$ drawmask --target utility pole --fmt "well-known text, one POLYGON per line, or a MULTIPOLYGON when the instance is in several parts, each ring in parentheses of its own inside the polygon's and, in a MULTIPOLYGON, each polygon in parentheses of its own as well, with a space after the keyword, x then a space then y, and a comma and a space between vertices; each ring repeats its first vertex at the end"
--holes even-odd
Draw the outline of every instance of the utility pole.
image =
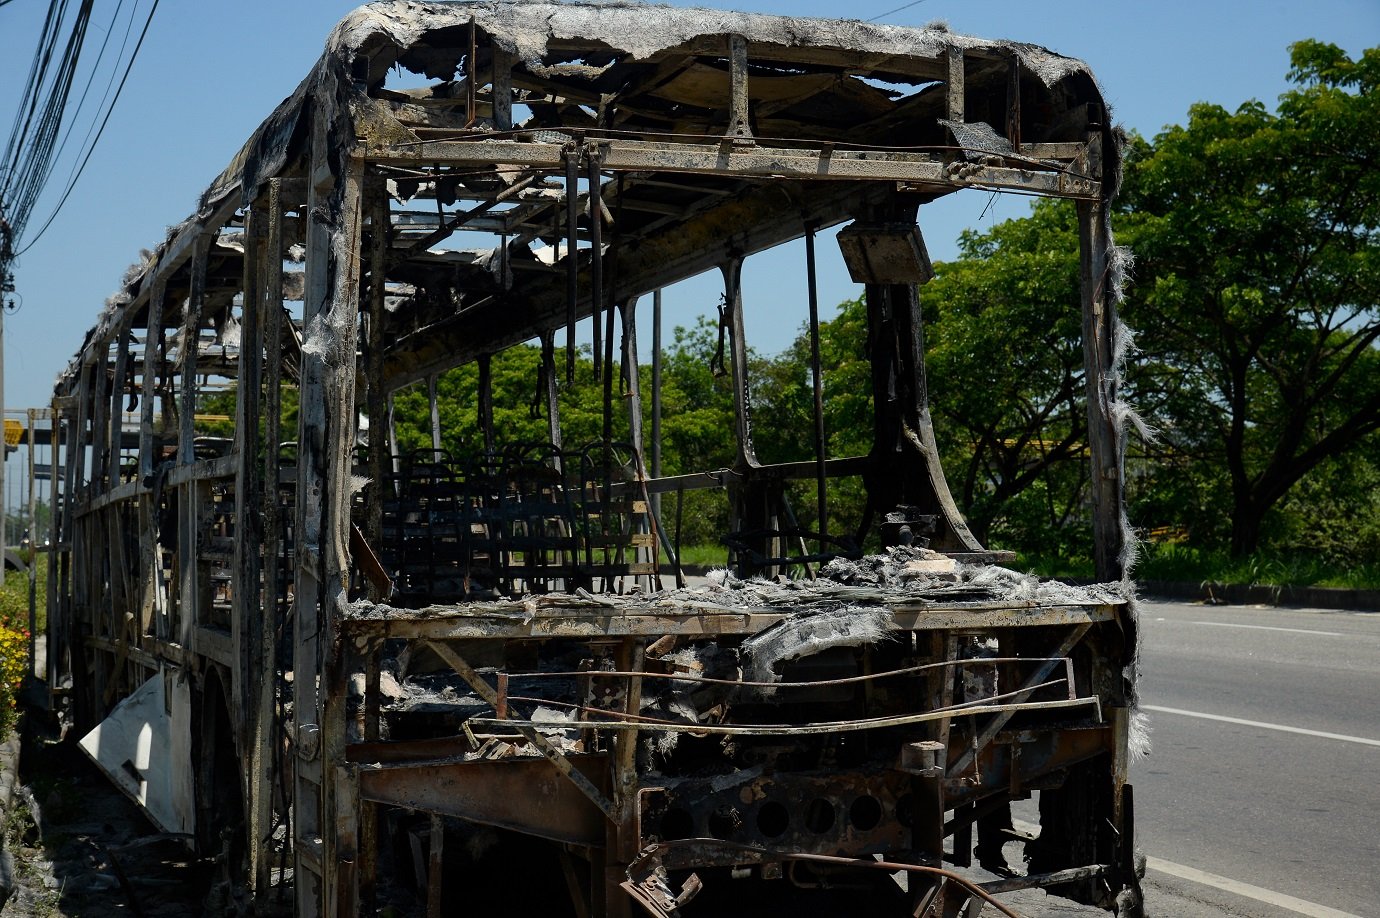
MULTIPOLYGON (((5 401, 4 396, 4 315, 9 305, 9 296, 14 293, 15 287, 11 266, 13 259, 13 233, 0 201, 0 427, 3 427, 5 401)), ((0 583, 4 578, 4 562, 7 546, 7 536, 8 500, 6 506, 0 509, 0 583)), ((8 450, 0 459, 0 494, 4 494, 4 473, 8 450)))

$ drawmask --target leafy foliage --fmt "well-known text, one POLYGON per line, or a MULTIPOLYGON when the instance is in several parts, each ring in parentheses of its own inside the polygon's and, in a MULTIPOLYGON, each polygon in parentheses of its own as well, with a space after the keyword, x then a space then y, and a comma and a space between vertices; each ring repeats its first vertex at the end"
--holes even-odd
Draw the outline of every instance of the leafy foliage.
MULTIPOLYGON (((17 716, 17 701, 29 663, 28 573, 7 569, 0 590, 0 740, 4 739, 13 727, 17 716)), ((36 571, 38 587, 37 608, 39 616, 38 627, 41 631, 45 624, 43 610, 45 606, 46 556, 41 556, 32 560, 39 565, 36 571)))
POLYGON ((1084 516, 1086 415, 1080 335, 1078 231, 1074 209, 1069 202, 1040 201, 1027 218, 1007 221, 982 234, 967 232, 960 239, 960 259, 936 266, 936 278, 920 292, 926 320, 929 384, 936 429, 954 494, 979 540, 997 539, 1008 547, 1052 547, 1050 535, 1088 537, 1073 521, 1084 516))
POLYGON ((27 632, 0 625, 0 741, 7 737, 15 722, 17 715, 17 698, 27 669, 28 639, 27 632))
POLYGON ((1380 426, 1380 154, 1380 49, 1367 50, 1354 62, 1335 46, 1305 40, 1292 47, 1294 89, 1284 94, 1274 114, 1255 101, 1230 112, 1210 103, 1193 106, 1186 126, 1169 127, 1151 142, 1137 141, 1128 162, 1119 232, 1138 254, 1138 277, 1125 310, 1145 346, 1137 388, 1162 400, 1163 443, 1147 490, 1157 513, 1187 506, 1185 522, 1197 539, 1214 542, 1227 536, 1233 553, 1248 553, 1262 543, 1294 488, 1337 456, 1359 448, 1380 426))

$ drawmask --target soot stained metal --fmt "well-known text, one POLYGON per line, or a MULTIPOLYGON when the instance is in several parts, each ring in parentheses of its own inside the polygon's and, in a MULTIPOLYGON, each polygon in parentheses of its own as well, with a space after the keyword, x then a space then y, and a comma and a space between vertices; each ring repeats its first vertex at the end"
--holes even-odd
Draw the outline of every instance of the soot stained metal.
POLYGON ((1117 391, 1130 337, 1116 315, 1125 254, 1113 246, 1107 219, 1121 143, 1085 65, 1035 46, 923 29, 624 3, 380 3, 359 8, 334 29, 321 60, 203 193, 196 211, 128 272, 56 385, 54 408, 63 439, 49 596, 51 683, 82 731, 101 738, 136 720, 170 733, 166 772, 189 777, 169 799, 141 801, 218 858, 227 890, 309 916, 510 907, 514 881, 545 907, 578 915, 969 914, 1034 886, 1123 915, 1140 914, 1128 759, 1144 738, 1135 712, 1136 626, 1122 486, 1125 424, 1136 419, 1117 391), (976 188, 1072 199, 1082 232, 1082 314, 1098 585, 1075 588, 1008 570, 1011 554, 979 544, 948 492, 931 424, 918 287, 933 276, 918 217, 931 200, 976 188), (711 268, 724 277, 723 358, 734 401, 734 448, 707 468, 663 474, 654 438, 662 431, 660 330, 653 327, 652 405, 638 385, 637 299, 711 268), (870 445, 857 455, 830 455, 822 416, 829 383, 818 354, 815 235, 840 224, 839 245, 866 302, 870 445), (778 420, 755 412, 745 313, 797 309, 812 334, 813 449, 789 462, 762 462, 753 438, 778 420), (754 301, 741 288, 743 265, 759 253, 803 238, 810 302, 754 301), (520 398, 545 419, 546 442, 517 442, 496 418, 502 360, 540 351, 520 398), (680 562, 682 520, 688 501, 720 528, 729 566, 695 581, 680 562), (1004 867, 1008 806, 1038 793, 1042 823, 1023 874, 1004 867), (427 389, 430 448, 400 446, 395 398, 413 384, 427 389), (603 428, 595 442, 572 443, 561 416, 578 390, 603 428), (595 386, 578 386, 577 325, 593 325, 595 386), (454 444, 453 411, 475 418, 480 442, 454 444), (438 386, 437 377, 470 363, 469 387, 438 386), (994 881, 971 869, 976 829, 979 860, 1008 874, 994 881))

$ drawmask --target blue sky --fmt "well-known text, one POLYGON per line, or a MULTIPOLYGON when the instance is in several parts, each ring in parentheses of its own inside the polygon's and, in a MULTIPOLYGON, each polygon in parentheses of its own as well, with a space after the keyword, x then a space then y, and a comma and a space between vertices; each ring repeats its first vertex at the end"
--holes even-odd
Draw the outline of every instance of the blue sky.
MULTIPOLYGON (((82 335, 139 250, 161 241, 166 227, 189 215, 199 194, 275 104, 292 92, 318 55, 329 29, 354 4, 314 0, 207 3, 171 0, 160 5, 145 44, 105 135, 70 200, 44 236, 23 256, 16 270, 21 309, 5 318, 5 393, 8 408, 46 405, 55 376, 79 346, 82 335)), ((1286 87, 1287 45, 1305 36, 1335 42, 1353 54, 1380 43, 1380 3, 1375 0, 1232 0, 1034 3, 1029 0, 925 0, 879 21, 918 26, 940 18, 958 32, 1032 42, 1087 61, 1098 76, 1118 121, 1147 135, 1184 120, 1189 105, 1201 100, 1233 107, 1250 98, 1272 103, 1286 87)), ((745 274, 749 343, 768 354, 788 345, 804 314, 803 250, 788 249, 771 261, 749 262, 745 274)), ((39 0, 13 0, 0 8, 0 127, 10 125, 47 4, 39 0)), ((1024 213, 1025 199, 964 192, 921 210, 921 223, 934 258, 952 257, 958 232, 1024 213)), ((875 17, 901 6, 904 0, 864 0, 843 6, 818 0, 732 0, 694 4, 799 15, 875 17)), ((717 280, 687 283, 667 293, 668 324, 688 324, 717 300, 717 280)), ((821 301, 825 308, 854 293, 832 243, 821 244, 821 301)), ((64 188, 72 164, 70 155, 58 167, 29 224, 32 232, 43 224, 64 188)), ((96 0, 89 54, 98 46, 116 0, 96 0)), ((135 35, 152 0, 125 0, 117 41, 132 10, 135 35)), ((91 114, 84 111, 77 131, 83 132, 91 114)))

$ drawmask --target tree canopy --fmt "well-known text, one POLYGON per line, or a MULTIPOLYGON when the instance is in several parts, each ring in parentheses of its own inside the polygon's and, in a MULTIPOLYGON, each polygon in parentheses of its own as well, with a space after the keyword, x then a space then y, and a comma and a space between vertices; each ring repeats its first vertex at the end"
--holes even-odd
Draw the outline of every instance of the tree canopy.
POLYGON ((975 534, 985 543, 995 536, 1009 546, 1047 551, 1065 546, 1069 535, 1088 540, 1084 519, 1086 413, 1080 335, 1078 233, 1074 208, 1055 201, 1038 201, 1029 217, 1004 222, 984 233, 964 232, 958 260, 937 265, 935 279, 920 291, 927 327, 927 365, 936 431, 952 489, 975 534))
POLYGON ((1128 160, 1117 230, 1137 255, 1137 271, 1124 314, 1140 330, 1143 349, 1136 389, 1158 405, 1162 444, 1153 474, 1162 495, 1221 494, 1194 523, 1209 539, 1226 527, 1234 554, 1257 548, 1271 513, 1300 481, 1380 428, 1380 239, 1380 92, 1380 49, 1370 49, 1354 62, 1335 46, 1305 40, 1292 47, 1294 89, 1281 96, 1276 113, 1253 101, 1232 112, 1204 102, 1191 108, 1187 125, 1169 127, 1150 142, 1135 140, 1128 160), (1186 472, 1209 486, 1193 488, 1183 480, 1186 472))

